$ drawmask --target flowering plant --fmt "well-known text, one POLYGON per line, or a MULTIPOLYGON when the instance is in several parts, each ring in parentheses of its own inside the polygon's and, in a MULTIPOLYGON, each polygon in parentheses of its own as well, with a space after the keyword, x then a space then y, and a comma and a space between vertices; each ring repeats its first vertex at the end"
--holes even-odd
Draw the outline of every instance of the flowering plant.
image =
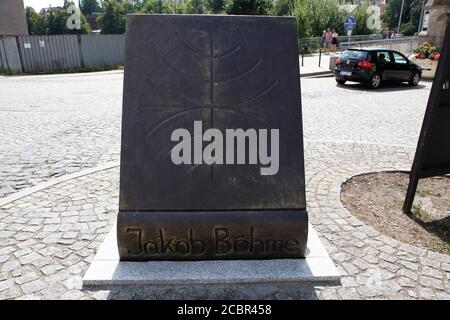
POLYGON ((424 43, 420 45, 414 50, 415 58, 418 59, 422 59, 439 60, 440 56, 440 54, 439 49, 433 46, 429 43, 428 42, 424 42, 424 43))

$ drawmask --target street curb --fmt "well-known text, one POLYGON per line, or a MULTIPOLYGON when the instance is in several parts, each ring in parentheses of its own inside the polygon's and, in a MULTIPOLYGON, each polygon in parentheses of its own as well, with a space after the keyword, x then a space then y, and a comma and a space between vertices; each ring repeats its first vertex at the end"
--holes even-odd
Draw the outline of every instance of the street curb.
POLYGON ((300 73, 300 76, 301 78, 306 77, 311 77, 327 75, 332 75, 333 73, 334 72, 328 70, 326 71, 321 71, 317 72, 305 73, 304 74, 300 73))

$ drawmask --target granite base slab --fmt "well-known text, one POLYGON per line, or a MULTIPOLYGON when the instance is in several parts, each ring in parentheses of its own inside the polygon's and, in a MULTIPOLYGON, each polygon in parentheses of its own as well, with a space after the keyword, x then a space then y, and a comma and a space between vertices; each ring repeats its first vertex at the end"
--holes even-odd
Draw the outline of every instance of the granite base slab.
POLYGON ((311 299, 315 298, 314 287, 319 286, 335 286, 340 285, 340 275, 313 228, 310 224, 306 259, 247 260, 189 261, 160 261, 138 262, 119 261, 115 225, 108 234, 91 264, 83 279, 83 288, 89 290, 111 290, 110 298, 198 299, 271 299, 276 298, 311 299))

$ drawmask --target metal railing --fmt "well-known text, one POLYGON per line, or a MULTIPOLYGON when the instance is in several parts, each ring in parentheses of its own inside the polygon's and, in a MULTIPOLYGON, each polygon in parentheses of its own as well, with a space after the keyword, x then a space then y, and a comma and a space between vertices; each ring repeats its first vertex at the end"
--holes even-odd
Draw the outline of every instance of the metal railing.
POLYGON ((352 42, 354 41, 344 42, 340 44, 340 49, 345 50, 349 48, 380 48, 394 50, 401 52, 404 54, 409 54, 413 52, 415 48, 419 45, 419 37, 399 37, 399 38, 364 41, 352 42))
MULTIPOLYGON (((324 45, 322 37, 312 37, 308 38, 299 38, 299 44, 300 52, 307 53, 317 53, 320 49, 324 47, 324 45)), ((374 34, 372 35, 363 35, 349 36, 351 37, 345 36, 339 36, 338 41, 337 47, 339 47, 342 42, 354 42, 374 40, 381 38, 379 34, 374 34)))

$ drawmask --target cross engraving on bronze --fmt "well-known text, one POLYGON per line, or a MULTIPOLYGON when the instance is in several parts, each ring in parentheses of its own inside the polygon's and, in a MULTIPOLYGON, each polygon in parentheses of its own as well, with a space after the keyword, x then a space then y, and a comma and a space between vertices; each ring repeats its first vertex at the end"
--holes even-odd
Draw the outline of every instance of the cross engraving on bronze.
MULTIPOLYGON (((209 105, 200 105, 189 101, 183 102, 185 106, 156 105, 151 103, 143 104, 138 107, 144 109, 149 108, 166 109, 168 108, 178 110, 169 117, 163 119, 157 124, 147 129, 146 137, 151 137, 159 129, 169 124, 173 120, 199 110, 206 109, 210 110, 210 122, 211 128, 216 128, 216 113, 221 112, 236 113, 244 117, 248 117, 260 124, 269 127, 267 123, 257 115, 242 109, 248 104, 258 100, 273 90, 278 84, 279 80, 275 79, 267 86, 258 91, 248 98, 230 102, 218 102, 215 94, 217 86, 225 86, 242 80, 260 67, 264 58, 259 58, 253 63, 243 72, 231 78, 218 81, 216 75, 217 64, 224 59, 239 53, 241 49, 241 45, 234 45, 229 49, 222 52, 216 53, 216 40, 212 39, 209 42, 209 52, 206 54, 197 51, 188 44, 183 42, 183 47, 192 55, 199 59, 207 59, 209 67, 209 79, 198 78, 182 73, 177 67, 173 66, 167 58, 160 53, 158 55, 160 59, 165 65, 182 79, 189 81, 193 81, 201 85, 209 87, 209 105)), ((170 152, 169 148, 160 153, 160 157, 166 157, 170 152)), ((211 167, 211 179, 214 179, 214 163, 211 167)), ((195 170, 199 165, 194 165, 190 171, 195 170)))

